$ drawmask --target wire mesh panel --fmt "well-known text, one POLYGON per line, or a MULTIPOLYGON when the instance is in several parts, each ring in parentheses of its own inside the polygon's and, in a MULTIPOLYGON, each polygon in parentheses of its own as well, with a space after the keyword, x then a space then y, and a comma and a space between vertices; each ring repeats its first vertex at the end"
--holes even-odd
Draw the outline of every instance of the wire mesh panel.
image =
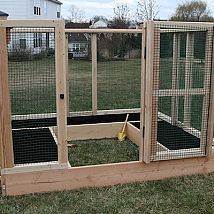
POLYGON ((55 135, 52 130, 51 126, 56 126, 56 83, 55 60, 55 37, 54 28, 20 27, 13 27, 8 32, 8 46, 9 68, 9 78, 10 86, 11 104, 13 136, 14 160, 15 164, 24 164, 54 161, 58 161, 57 152, 57 140, 55 135))
POLYGON ((137 34, 129 33, 101 33, 97 35, 98 47, 97 51, 98 55, 98 72, 97 76, 98 80, 98 95, 98 109, 102 110, 123 109, 140 108, 140 82, 141 64, 142 34, 138 33, 137 34))
POLYGON ((208 25, 199 24, 192 25, 184 24, 154 23, 153 57, 152 109, 151 112, 152 116, 151 129, 151 152, 150 161, 158 160, 182 158, 202 156, 206 156, 208 117, 210 98, 210 84, 212 57, 212 48, 213 28, 208 25))

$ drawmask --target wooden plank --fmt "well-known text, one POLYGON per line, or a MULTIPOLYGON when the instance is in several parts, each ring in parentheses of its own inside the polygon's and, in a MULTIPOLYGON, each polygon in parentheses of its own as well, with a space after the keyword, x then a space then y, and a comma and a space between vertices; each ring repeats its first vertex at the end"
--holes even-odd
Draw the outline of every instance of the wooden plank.
POLYGON ((213 129, 213 120, 212 122, 213 116, 213 112, 212 112, 214 108, 213 105, 213 85, 211 85, 211 83, 210 78, 213 82, 213 68, 214 64, 213 58, 214 60, 213 52, 214 54, 213 47, 213 29, 207 31, 206 42, 206 47, 205 52, 206 50, 205 59, 204 80, 204 89, 210 92, 204 95, 203 102, 202 116, 201 133, 200 146, 203 151, 210 157, 212 152, 212 141, 213 135, 212 137, 213 129))
MULTIPOLYGON (((139 160, 142 161, 143 161, 144 140, 145 122, 145 103, 146 79, 146 51, 147 31, 146 24, 145 22, 143 26, 142 41, 142 48, 141 65, 141 104, 140 121, 140 131, 139 154, 139 160)), ((134 141, 137 142, 137 140, 133 138, 133 142, 134 141)), ((129 137, 132 138, 131 136, 129 137)))
POLYGON ((1 28, 0 26, 0 164, 1 168, 10 168, 14 166, 13 149, 12 137, 11 116, 11 111, 10 98, 9 90, 8 69, 8 60, 7 43, 6 28, 1 28))
MULTIPOLYGON (((13 115, 12 118, 14 120, 18 120, 35 119, 53 118, 54 118, 58 115, 55 113, 48 113, 44 114, 37 114, 19 115, 13 115)), ((116 114, 123 114, 140 113, 140 108, 134 108, 132 109, 124 109, 106 110, 99 110, 97 111, 97 115, 101 115, 116 114)), ((92 112, 93 111, 78 111, 74 112, 69 112, 69 117, 82 116, 89 116, 93 115, 92 112)))
POLYGON ((77 167, 66 169, 52 170, 32 172, 8 174, 3 174, 2 177, 6 180, 5 189, 5 195, 20 195, 32 193, 70 190, 85 187, 94 187, 107 186, 135 182, 142 182, 150 180, 157 180, 180 176, 188 175, 209 173, 214 171, 214 160, 205 158, 192 158, 190 159, 163 161, 159 161, 148 164, 141 162, 132 162, 124 163, 108 164, 93 166, 77 167))
POLYGON ((142 29, 87 29, 89 28, 83 29, 83 28, 81 29, 65 29, 65 33, 89 33, 93 34, 102 33, 129 33, 138 34, 142 33, 142 29))
POLYGON ((212 60, 211 75, 211 79, 210 98, 209 96, 210 101, 208 124, 207 142, 206 150, 206 154, 208 158, 212 157, 213 150, 212 145, 213 145, 214 129, 214 41, 213 39, 212 50, 212 60))
POLYGON ((66 57, 65 50, 65 41, 64 24, 63 22, 59 22, 55 29, 55 52, 56 74, 56 93, 57 115, 57 123, 58 131, 57 135, 58 139, 58 159, 59 163, 63 164, 68 162, 68 157, 67 138, 67 99, 66 95, 67 95, 66 79, 67 75, 66 72, 65 55, 66 57))
POLYGON ((97 36, 96 34, 92 34, 91 37, 91 46, 92 62, 92 111, 93 115, 96 115, 97 113, 97 36))
POLYGON ((72 125, 67 127, 67 135, 68 141, 77 140, 82 140, 97 139, 112 138, 116 138, 119 131, 121 130, 124 123, 122 122, 117 122, 115 123, 106 123, 92 124, 76 125, 72 125))
POLYGON ((184 96, 189 97, 193 95, 204 95, 208 94, 209 96, 209 90, 202 88, 194 88, 192 89, 171 89, 155 90, 153 92, 153 96, 165 97, 172 96, 184 96))
POLYGON ((70 94, 69 87, 69 72, 68 57, 68 35, 66 35, 65 38, 65 56, 66 72, 66 90, 67 94, 66 92, 67 106, 67 116, 69 117, 70 108, 70 104, 69 100, 70 102, 69 95, 70 97, 69 92, 70 94))
POLYGON ((205 22, 187 22, 171 21, 155 21, 155 26, 159 26, 161 25, 165 27, 163 28, 168 28, 166 27, 172 28, 172 26, 176 26, 176 28, 183 28, 187 27, 190 28, 190 31, 196 29, 198 29, 200 31, 203 29, 213 28, 213 23, 205 22))
POLYGON ((34 27, 45 27, 43 28, 55 27, 60 23, 64 23, 64 21, 60 20, 8 20, 6 21, 0 21, 0 27, 31 27, 31 28, 34 27))
MULTIPOLYGON (((173 38, 173 61, 172 78, 172 90, 176 90, 178 88, 179 82, 179 76, 178 71, 179 73, 180 54, 180 34, 176 33, 174 33, 173 38)), ((176 125, 176 121, 178 121, 178 98, 176 95, 172 97, 171 104, 172 124, 174 125, 176 125)))
POLYGON ((150 161, 151 154, 152 132, 152 104, 153 84, 153 57, 154 51, 153 53, 154 47, 154 24, 151 20, 146 23, 147 31, 147 35, 149 35, 146 39, 146 80, 145 95, 146 93, 145 102, 145 129, 143 153, 143 161, 147 163, 151 162, 150 161))
MULTIPOLYGON (((186 48, 186 55, 185 72, 185 90, 187 91, 192 88, 192 66, 194 58, 194 34, 192 33, 187 33, 186 48)), ((185 126, 190 127, 191 125, 191 96, 189 95, 185 95, 184 100, 184 122, 185 126)))
MULTIPOLYGON (((127 138, 133 142, 135 144, 139 146, 140 146, 141 142, 140 130, 130 123, 128 121, 126 128, 126 132, 127 138)), ((142 161, 141 159, 140 161, 142 161)))
MULTIPOLYGON (((154 28, 154 47, 153 52, 154 50, 153 57, 153 64, 154 62, 153 69, 153 90, 155 91, 159 89, 159 85, 160 67, 160 28, 154 28)), ((157 141, 158 122, 158 112, 159 96, 153 96, 152 99, 152 115, 151 138, 151 155, 150 159, 155 160, 151 158, 156 154, 158 148, 157 141)))

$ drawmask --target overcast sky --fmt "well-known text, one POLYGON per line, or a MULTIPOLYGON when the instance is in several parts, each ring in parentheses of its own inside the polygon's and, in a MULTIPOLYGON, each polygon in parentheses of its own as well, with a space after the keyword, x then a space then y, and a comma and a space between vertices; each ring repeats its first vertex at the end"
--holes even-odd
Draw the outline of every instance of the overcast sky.
MULTIPOLYGON (((113 9, 117 2, 118 3, 127 3, 135 14, 138 0, 60 0, 63 4, 62 9, 62 14, 65 18, 69 15, 68 10, 68 9, 72 4, 85 11, 86 15, 86 18, 89 19, 95 15, 102 15, 108 17, 106 18, 111 18, 113 15, 113 9)), ((160 7, 158 17, 156 18, 166 19, 170 17, 173 13, 175 10, 177 4, 180 3, 187 1, 185 0, 157 0, 159 7, 160 7)), ((214 0, 207 0, 208 6, 214 14, 214 0)))

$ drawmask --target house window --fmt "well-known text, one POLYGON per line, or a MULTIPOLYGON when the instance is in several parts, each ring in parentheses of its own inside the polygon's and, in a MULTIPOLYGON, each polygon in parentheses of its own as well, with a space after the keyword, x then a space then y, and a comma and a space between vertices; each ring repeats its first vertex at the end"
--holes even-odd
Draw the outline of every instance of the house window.
POLYGON ((61 18, 61 6, 59 4, 57 7, 57 18, 61 18))
POLYGON ((41 15, 41 4, 40 0, 34 0, 34 15, 41 15))
POLYGON ((42 33, 34 33, 34 48, 41 47, 42 47, 42 33))
POLYGON ((26 39, 20 39, 20 49, 26 49, 26 39))

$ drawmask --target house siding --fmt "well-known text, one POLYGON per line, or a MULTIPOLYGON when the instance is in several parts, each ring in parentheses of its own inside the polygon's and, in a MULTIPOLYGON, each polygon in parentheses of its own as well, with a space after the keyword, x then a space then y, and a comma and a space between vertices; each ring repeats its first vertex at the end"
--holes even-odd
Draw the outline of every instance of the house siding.
POLYGON ((57 17, 57 12, 59 11, 61 15, 61 5, 45 0, 40 0, 41 15, 34 15, 34 0, 18 0, 20 1, 14 0, 0 0, 0 9, 6 13, 10 14, 9 15, 8 19, 32 19, 36 20, 49 19, 59 19, 62 17, 58 18, 57 17), (47 15, 45 12, 45 2, 47 2, 47 15))

